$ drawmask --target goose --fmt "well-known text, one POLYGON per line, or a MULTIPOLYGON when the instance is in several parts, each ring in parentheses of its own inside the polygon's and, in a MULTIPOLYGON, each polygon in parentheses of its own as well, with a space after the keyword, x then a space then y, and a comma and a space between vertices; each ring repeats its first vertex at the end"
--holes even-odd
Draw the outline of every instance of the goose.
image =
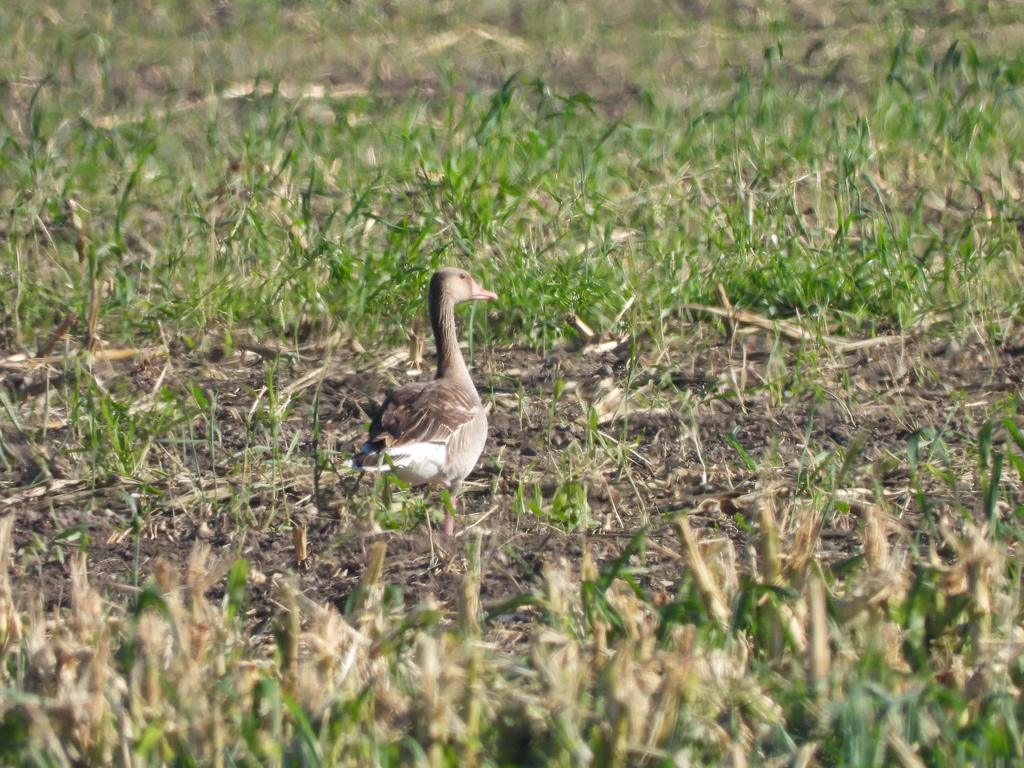
MULTIPOLYGON (((453 500, 464 480, 474 467, 485 445, 487 434, 486 413, 458 345, 454 308, 461 302, 498 299, 496 294, 483 288, 464 270, 457 268, 442 268, 431 277, 428 296, 429 315, 438 352, 437 373, 432 381, 406 383, 387 397, 370 425, 367 441, 351 461, 352 468, 370 472, 391 471, 400 479, 413 486, 440 485, 447 489, 453 500)), ((451 508, 446 504, 444 530, 446 537, 454 534, 454 523, 451 508)))

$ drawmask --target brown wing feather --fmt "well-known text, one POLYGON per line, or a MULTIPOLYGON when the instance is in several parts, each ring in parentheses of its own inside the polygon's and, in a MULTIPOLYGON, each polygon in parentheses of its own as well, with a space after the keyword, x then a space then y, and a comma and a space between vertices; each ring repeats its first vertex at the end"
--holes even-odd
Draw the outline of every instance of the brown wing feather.
POLYGON ((371 424, 367 441, 377 450, 406 445, 417 442, 444 442, 463 425, 473 419, 480 404, 460 386, 441 380, 435 380, 427 383, 408 384, 394 391, 385 401, 371 424))

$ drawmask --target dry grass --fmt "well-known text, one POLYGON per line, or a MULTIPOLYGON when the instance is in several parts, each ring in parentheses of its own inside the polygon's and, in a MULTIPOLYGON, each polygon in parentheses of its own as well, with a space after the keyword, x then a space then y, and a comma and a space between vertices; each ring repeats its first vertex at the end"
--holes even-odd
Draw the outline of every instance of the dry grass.
MULTIPOLYGON (((803 532, 776 530, 764 503, 754 547, 762 553, 791 552, 781 563, 762 562, 763 579, 749 580, 725 550, 702 547, 683 517, 677 527, 699 601, 696 623, 673 614, 686 607, 686 581, 674 603, 658 608, 619 580, 610 582, 585 559, 581 570, 566 562, 548 564, 533 600, 541 615, 521 655, 502 652, 502 622, 482 624, 477 578, 469 567, 455 617, 458 632, 430 600, 407 611, 388 610, 380 577, 386 547, 374 547, 356 598, 346 615, 305 598, 286 577, 275 587, 279 609, 271 628, 249 634, 239 612, 245 561, 236 562, 225 597, 211 601, 209 591, 231 563, 218 563, 205 543, 196 545, 184 570, 161 563, 128 612, 110 605, 91 587, 84 553, 71 556, 71 608, 51 615, 36 602, 16 603, 10 580, 12 515, 0 520, 0 601, 4 686, 10 691, 1 715, 8 755, 60 765, 160 763, 183 759, 212 764, 260 763, 374 765, 411 761, 433 765, 517 763, 628 765, 679 763, 751 765, 770 755, 781 765, 819 749, 836 758, 834 722, 884 735, 891 759, 905 766, 941 755, 923 741, 949 725, 928 720, 947 709, 929 697, 935 683, 913 677, 898 643, 924 642, 914 625, 927 623, 927 647, 920 648, 948 695, 962 702, 957 729, 983 722, 991 697, 1017 697, 1013 669, 1023 649, 1019 628, 1004 613, 1017 596, 1002 580, 1006 554, 983 528, 945 534, 942 544, 958 553, 951 565, 866 542, 864 564, 842 579, 823 574, 817 561, 796 551, 803 532), (879 707, 876 720, 840 701, 841 695, 867 695, 857 680, 873 680, 901 697, 922 698, 921 707, 879 707), (804 743, 786 748, 782 734, 797 728, 804 743), (968 624, 951 621, 949 607, 955 603, 968 624), (955 653, 966 642, 970 654, 955 653)), ((863 525, 869 536, 880 523, 866 507, 863 525)))

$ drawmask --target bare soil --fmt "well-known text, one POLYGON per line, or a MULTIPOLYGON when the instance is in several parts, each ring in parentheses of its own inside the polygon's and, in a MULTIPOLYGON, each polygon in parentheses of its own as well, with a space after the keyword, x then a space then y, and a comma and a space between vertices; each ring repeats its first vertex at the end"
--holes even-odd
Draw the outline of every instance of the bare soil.
MULTIPOLYGON (((276 427, 253 418, 255 401, 268 398, 265 360, 250 352, 201 354, 180 348, 97 365, 95 373, 123 400, 142 399, 164 389, 186 399, 196 386, 210 405, 191 421, 195 438, 185 467, 176 446, 153 444, 142 478, 98 472, 56 408, 47 425, 26 421, 2 434, 7 469, 0 477, 0 513, 15 514, 16 579, 24 602, 39 594, 48 612, 70 601, 68 555, 76 546, 87 548, 90 577, 114 605, 127 607, 161 561, 184 568, 197 544, 206 542, 222 570, 210 597, 223 595, 227 569, 238 556, 249 560, 249 618, 257 631, 275 611, 275 585, 292 573, 308 598, 344 609, 363 576, 372 543, 387 542, 383 581, 408 607, 430 596, 451 610, 478 536, 481 600, 497 625, 512 633, 531 622, 531 609, 508 601, 538 589, 546 564, 564 559, 577 566, 588 547, 598 568, 617 560, 640 529, 648 536, 628 560, 634 577, 655 603, 665 599, 684 573, 668 519, 685 511, 704 539, 730 545, 739 561, 751 567, 751 509, 768 498, 791 520, 814 505, 828 505, 818 551, 824 564, 859 553, 856 505, 879 502, 893 519, 890 535, 913 547, 929 539, 919 506, 922 499, 938 517, 960 517, 978 503, 976 458, 967 451, 985 418, 1007 399, 1019 398, 1024 348, 1019 327, 1004 331, 1000 344, 973 338, 913 338, 900 344, 834 356, 759 333, 731 341, 696 324, 682 329, 692 344, 667 351, 645 342, 587 346, 542 357, 529 348, 476 349, 472 359, 484 401, 493 401, 487 449, 461 496, 456 538, 432 537, 423 521, 424 509, 440 509, 437 491, 398 490, 385 508, 371 486, 344 468, 344 452, 358 440, 376 404, 410 373, 407 355, 394 355, 385 369, 373 370, 367 354, 334 351, 327 362, 272 362, 276 402, 295 398, 276 427), (921 473, 919 497, 905 457, 909 437, 928 427, 940 434, 959 497, 931 474, 921 473), (829 455, 851 458, 840 474, 841 498, 815 494, 821 480, 808 469, 829 455), (589 405, 604 417, 598 430, 613 450, 590 447, 589 405), (291 449, 290 457, 252 462, 256 444, 291 449), (521 511, 520 498, 539 500, 545 516, 521 511), (297 559, 295 527, 306 530, 306 557, 297 559)), ((52 367, 15 364, 5 355, 0 383, 25 414, 51 389, 73 388, 75 381, 52 367)))

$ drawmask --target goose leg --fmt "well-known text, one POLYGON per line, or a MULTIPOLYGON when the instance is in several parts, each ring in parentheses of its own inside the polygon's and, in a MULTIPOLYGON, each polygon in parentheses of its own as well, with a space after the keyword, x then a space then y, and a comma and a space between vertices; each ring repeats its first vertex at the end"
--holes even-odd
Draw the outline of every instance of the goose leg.
POLYGON ((442 493, 442 498, 445 508, 445 515, 443 532, 446 537, 450 537, 454 535, 454 518, 455 506, 457 502, 455 495, 458 489, 458 484, 442 493))

